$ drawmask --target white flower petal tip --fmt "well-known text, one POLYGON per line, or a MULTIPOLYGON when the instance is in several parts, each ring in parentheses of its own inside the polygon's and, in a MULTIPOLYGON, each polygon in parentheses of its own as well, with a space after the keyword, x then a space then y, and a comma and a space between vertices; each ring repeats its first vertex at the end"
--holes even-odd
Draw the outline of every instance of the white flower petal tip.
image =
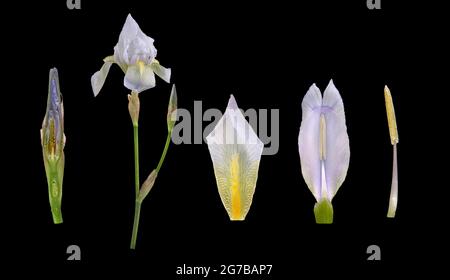
POLYGON ((262 142, 258 137, 239 109, 233 96, 231 94, 226 112, 218 122, 215 128, 206 138, 212 160, 218 189, 221 200, 229 216, 230 220, 244 220, 250 208, 255 190, 258 174, 260 160, 264 146, 262 142))
POLYGON ((230 95, 230 98, 228 103, 227 108, 228 109, 238 110, 239 109, 236 101, 233 95, 230 95))
POLYGON ((318 202, 325 200, 331 203, 333 198, 345 179, 348 169, 350 156, 349 139, 347 133, 345 118, 344 107, 341 96, 331 80, 326 89, 323 96, 315 84, 311 86, 302 101, 302 119, 298 141, 302 174, 308 187, 318 202))

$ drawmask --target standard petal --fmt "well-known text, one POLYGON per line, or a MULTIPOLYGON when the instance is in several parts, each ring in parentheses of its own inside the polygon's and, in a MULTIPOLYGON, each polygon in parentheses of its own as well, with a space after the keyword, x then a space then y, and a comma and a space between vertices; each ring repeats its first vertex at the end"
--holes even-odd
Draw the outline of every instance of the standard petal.
POLYGON ((128 67, 124 80, 124 86, 133 91, 140 92, 155 86, 155 79, 153 71, 149 66, 145 66, 141 74, 140 70, 139 72, 139 68, 136 64, 128 67))
POLYGON ((137 23, 130 14, 129 14, 123 27, 119 37, 119 41, 114 48, 114 52, 115 60, 120 64, 125 64, 130 65, 134 64, 139 60, 143 61, 147 64, 149 63, 156 57, 157 51, 153 44, 154 40, 150 37, 146 35, 142 31, 137 23))
POLYGON ((350 155, 349 140, 347 131, 343 101, 337 89, 331 80, 324 93, 323 104, 323 111, 326 123, 326 152, 325 169, 327 185, 330 199, 332 199, 345 179, 349 165, 350 155))
POLYGON ((114 55, 115 61, 121 64, 129 64, 128 57, 128 50, 130 42, 135 38, 137 33, 138 33, 139 27, 135 20, 134 20, 130 14, 128 14, 126 21, 123 27, 119 36, 119 40, 114 49, 114 55))
POLYGON ((140 31, 141 34, 142 32, 139 26, 132 16, 130 15, 132 14, 128 14, 124 25, 121 32, 120 37, 125 40, 132 39, 137 36, 137 35, 140 31))
POLYGON ((166 82, 170 84, 171 70, 170 68, 166 68, 160 65, 160 64, 158 61, 154 60, 150 65, 156 75, 157 75, 166 82))
POLYGON ((105 62, 99 71, 98 71, 92 75, 91 80, 91 84, 94 95, 95 96, 97 96, 104 84, 106 78, 109 72, 112 62, 105 62))
POLYGON ((302 120, 298 140, 302 174, 307 185, 318 202, 321 198, 321 173, 320 150, 320 121, 322 97, 319 89, 313 84, 309 89, 302 101, 302 120))
POLYGON ((220 196, 225 208, 228 213, 231 220, 244 220, 250 208, 255 190, 260 160, 264 146, 244 117, 238 108, 233 96, 231 96, 227 110, 214 129, 206 138, 213 163, 216 180, 220 196))

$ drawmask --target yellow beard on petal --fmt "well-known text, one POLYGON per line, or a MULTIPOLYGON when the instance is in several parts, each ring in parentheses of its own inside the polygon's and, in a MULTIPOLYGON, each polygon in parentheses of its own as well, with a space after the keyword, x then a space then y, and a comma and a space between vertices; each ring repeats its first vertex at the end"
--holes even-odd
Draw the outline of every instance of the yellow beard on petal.
POLYGON ((241 194, 239 189, 240 187, 240 173, 239 158, 239 154, 235 154, 232 156, 230 169, 231 171, 230 173, 231 177, 231 219, 234 220, 242 220, 242 209, 241 194))
POLYGON ((140 76, 142 77, 143 74, 145 69, 145 63, 143 61, 139 60, 136 63, 138 67, 140 76))

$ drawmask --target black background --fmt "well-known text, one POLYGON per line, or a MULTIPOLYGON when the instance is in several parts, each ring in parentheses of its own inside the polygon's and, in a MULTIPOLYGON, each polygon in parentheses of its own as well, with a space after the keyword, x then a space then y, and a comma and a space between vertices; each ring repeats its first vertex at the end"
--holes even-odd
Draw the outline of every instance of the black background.
MULTIPOLYGON (((13 178, 18 191, 14 197, 2 196, 14 222, 13 239, 4 243, 14 252, 8 258, 19 261, 27 260, 32 252, 34 260, 55 264, 69 264, 66 247, 73 244, 81 246, 81 263, 92 264, 107 262, 144 263, 148 275, 162 274, 168 279, 175 279, 177 265, 274 264, 273 275, 298 275, 300 267, 335 263, 368 264, 366 248, 373 243, 381 247, 382 263, 400 263, 435 257, 434 231, 430 228, 433 211, 426 207, 431 196, 423 192, 423 164, 416 164, 424 150, 417 144, 417 127, 424 127, 420 105, 424 105, 417 85, 427 52, 423 48, 432 36, 423 17, 428 12, 406 2, 394 6, 390 1, 382 1, 382 10, 367 10, 366 1, 343 3, 337 1, 289 4, 278 1, 259 3, 158 3, 151 1, 95 2, 81 0, 82 10, 68 10, 64 1, 53 2, 39 1, 9 9, 22 23, 4 36, 12 40, 16 53, 8 58, 21 64, 26 56, 27 68, 19 77, 28 77, 14 83, 21 93, 20 105, 8 106, 14 112, 25 112, 17 115, 21 130, 18 169, 21 173, 13 178), (123 72, 114 64, 99 96, 94 99, 90 84, 90 76, 101 67, 103 58, 111 55, 128 12, 132 15, 146 34, 154 38, 160 64, 173 69, 171 82, 177 85, 179 107, 193 111, 194 100, 202 100, 204 109, 217 108, 224 112, 230 94, 234 94, 241 109, 280 109, 280 145, 277 155, 262 157, 253 204, 245 222, 230 222, 218 195, 210 156, 206 145, 171 145, 153 190, 143 204, 136 252, 129 250, 134 208, 134 179, 132 127, 127 108, 127 90, 123 85, 123 72), (333 201, 334 225, 315 225, 313 212, 314 199, 301 176, 297 140, 301 118, 301 100, 312 82, 323 91, 332 78, 344 101, 351 152, 350 165, 346 179, 333 201), (46 106, 49 68, 58 67, 65 109, 66 159, 62 208, 64 224, 53 225, 49 206, 39 133, 46 106), (391 181, 392 154, 384 104, 383 88, 386 83, 390 87, 394 100, 400 139, 398 147, 399 167, 399 203, 395 220, 386 218, 391 181)), ((142 181, 157 164, 166 138, 166 112, 171 86, 157 77, 157 87, 141 93, 140 138, 140 167, 142 181)))

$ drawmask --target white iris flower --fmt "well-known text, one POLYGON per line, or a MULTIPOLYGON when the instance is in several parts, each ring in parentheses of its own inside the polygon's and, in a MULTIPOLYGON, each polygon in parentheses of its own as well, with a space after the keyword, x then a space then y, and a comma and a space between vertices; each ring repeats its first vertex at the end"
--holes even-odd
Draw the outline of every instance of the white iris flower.
POLYGON ((143 33, 139 26, 129 13, 119 37, 119 41, 114 48, 114 55, 106 57, 103 65, 100 70, 95 73, 91 78, 91 84, 95 97, 99 93, 104 83, 110 68, 113 63, 118 64, 125 74, 124 81, 124 86, 130 90, 138 93, 155 86, 155 74, 168 83, 170 82, 171 70, 162 66, 156 59, 157 51, 153 44, 154 40, 143 33))

